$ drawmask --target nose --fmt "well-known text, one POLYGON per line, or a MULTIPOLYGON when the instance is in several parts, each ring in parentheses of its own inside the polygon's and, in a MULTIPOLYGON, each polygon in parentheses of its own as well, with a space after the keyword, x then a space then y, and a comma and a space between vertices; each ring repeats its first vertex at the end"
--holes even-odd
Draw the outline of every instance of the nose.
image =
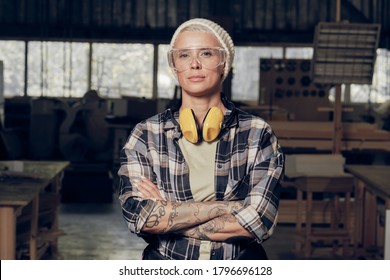
POLYGON ((201 68, 201 64, 197 57, 193 57, 191 61, 190 65, 192 69, 199 69, 201 68))

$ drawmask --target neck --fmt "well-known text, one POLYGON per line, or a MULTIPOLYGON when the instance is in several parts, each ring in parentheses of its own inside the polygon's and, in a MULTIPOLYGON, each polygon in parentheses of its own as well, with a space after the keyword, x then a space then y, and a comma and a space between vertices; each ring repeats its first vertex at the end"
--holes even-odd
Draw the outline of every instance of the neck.
POLYGON ((211 107, 217 107, 222 110, 223 113, 225 110, 220 94, 216 94, 212 96, 200 97, 192 96, 184 94, 183 95, 181 108, 190 108, 193 110, 198 123, 199 124, 201 124, 208 111, 211 107))

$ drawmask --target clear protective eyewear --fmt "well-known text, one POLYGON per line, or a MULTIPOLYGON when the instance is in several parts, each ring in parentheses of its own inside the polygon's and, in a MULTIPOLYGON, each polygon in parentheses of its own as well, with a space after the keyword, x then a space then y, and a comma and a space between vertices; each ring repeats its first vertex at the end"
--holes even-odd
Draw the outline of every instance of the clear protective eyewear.
POLYGON ((226 62, 226 52, 223 48, 217 47, 203 47, 201 48, 193 48, 177 49, 173 49, 168 52, 168 60, 170 67, 177 71, 184 71, 190 68, 195 58, 197 62, 205 68, 210 70, 218 67, 226 62))

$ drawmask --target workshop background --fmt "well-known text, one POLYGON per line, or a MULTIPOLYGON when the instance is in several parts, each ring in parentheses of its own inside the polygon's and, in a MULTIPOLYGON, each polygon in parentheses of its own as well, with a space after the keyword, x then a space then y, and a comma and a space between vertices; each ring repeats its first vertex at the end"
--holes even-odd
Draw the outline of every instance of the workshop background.
POLYGON ((118 200, 117 173, 119 166, 119 152, 136 123, 163 110, 180 97, 180 91, 168 67, 166 53, 173 32, 182 22, 195 17, 209 18, 223 26, 232 36, 236 49, 232 72, 224 84, 223 92, 241 108, 262 117, 272 125, 286 155, 286 177, 281 194, 279 224, 274 234, 264 245, 271 259, 382 259, 388 256, 390 232, 386 230, 386 212, 390 206, 390 0, 110 0, 0 0, 0 259, 139 259, 146 243, 129 233, 122 218, 118 200), (365 178, 366 173, 376 178, 365 178))

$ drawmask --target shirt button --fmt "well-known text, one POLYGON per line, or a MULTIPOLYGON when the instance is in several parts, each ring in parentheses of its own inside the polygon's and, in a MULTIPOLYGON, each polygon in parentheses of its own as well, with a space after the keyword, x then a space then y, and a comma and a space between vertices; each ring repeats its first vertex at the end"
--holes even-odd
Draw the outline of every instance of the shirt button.
POLYGON ((220 169, 223 167, 222 164, 219 164, 216 166, 220 169))

